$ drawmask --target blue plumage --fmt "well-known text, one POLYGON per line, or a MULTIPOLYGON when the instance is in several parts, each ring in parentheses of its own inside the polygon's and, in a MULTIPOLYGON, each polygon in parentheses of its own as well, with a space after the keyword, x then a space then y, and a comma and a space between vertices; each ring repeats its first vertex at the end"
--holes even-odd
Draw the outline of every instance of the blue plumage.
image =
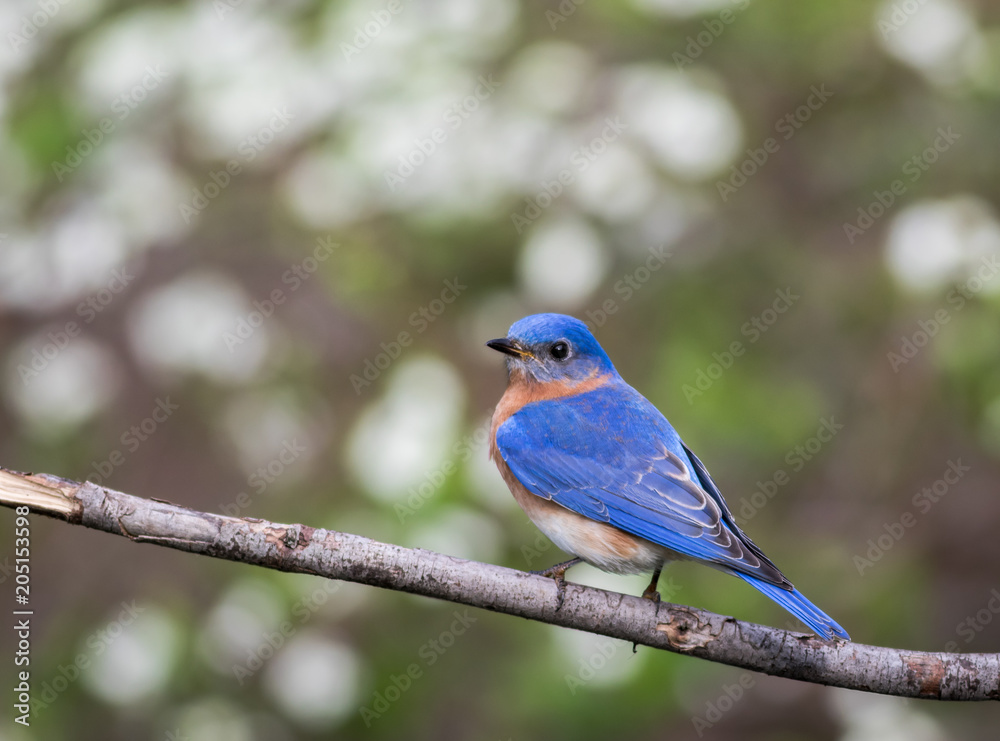
POLYGON ((801 595, 739 527, 703 464, 689 451, 663 414, 622 379, 603 350, 583 323, 560 314, 528 316, 512 326, 507 338, 487 343, 508 355, 509 387, 494 416, 494 456, 524 510, 560 547, 600 567, 622 573, 658 570, 664 561, 679 557, 697 560, 741 578, 798 617, 823 638, 848 638, 846 631, 801 595), (575 516, 610 527, 597 531, 575 516))

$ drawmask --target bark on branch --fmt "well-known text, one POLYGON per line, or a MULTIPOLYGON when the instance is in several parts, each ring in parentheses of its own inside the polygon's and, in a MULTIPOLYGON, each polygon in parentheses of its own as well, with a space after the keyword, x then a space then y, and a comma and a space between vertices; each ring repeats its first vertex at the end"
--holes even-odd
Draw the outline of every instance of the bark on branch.
POLYGON ((926 653, 837 641, 826 643, 813 636, 752 624, 689 607, 651 601, 573 584, 568 585, 563 606, 556 610, 556 586, 550 579, 507 568, 465 560, 419 549, 409 549, 350 534, 247 518, 242 519, 201 512, 157 500, 139 498, 87 482, 80 483, 45 474, 23 474, 0 468, 0 504, 9 507, 27 506, 31 511, 143 542, 288 572, 305 573, 422 595, 593 633, 782 677, 876 693, 926 699, 978 701, 1000 699, 1000 654, 926 653))

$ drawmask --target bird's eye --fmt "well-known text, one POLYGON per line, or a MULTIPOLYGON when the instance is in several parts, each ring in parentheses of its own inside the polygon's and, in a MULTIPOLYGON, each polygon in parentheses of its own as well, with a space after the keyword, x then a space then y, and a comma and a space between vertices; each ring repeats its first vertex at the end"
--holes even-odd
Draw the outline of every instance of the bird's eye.
POLYGON ((553 344, 550 349, 550 352, 553 358, 557 360, 564 360, 570 355, 570 349, 568 343, 560 341, 553 344))

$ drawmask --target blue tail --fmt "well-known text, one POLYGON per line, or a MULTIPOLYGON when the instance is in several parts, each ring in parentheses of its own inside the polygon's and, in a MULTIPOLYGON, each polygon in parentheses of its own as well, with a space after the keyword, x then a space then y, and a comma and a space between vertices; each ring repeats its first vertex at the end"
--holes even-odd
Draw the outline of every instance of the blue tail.
POLYGON ((816 634, 825 639, 829 640, 836 636, 845 640, 850 640, 849 636, 843 628, 795 589, 790 591, 739 572, 731 571, 733 575, 740 578, 764 594, 810 627, 816 634))

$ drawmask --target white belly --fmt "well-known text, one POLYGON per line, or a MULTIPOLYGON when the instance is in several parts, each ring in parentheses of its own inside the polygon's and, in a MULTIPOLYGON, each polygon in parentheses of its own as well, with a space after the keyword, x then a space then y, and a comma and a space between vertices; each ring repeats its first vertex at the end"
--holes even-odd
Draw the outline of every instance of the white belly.
POLYGON ((575 556, 604 571, 617 574, 650 573, 661 567, 665 562, 680 557, 675 552, 637 536, 632 535, 610 525, 592 520, 555 503, 532 494, 516 479, 503 461, 499 458, 498 466, 504 479, 518 503, 529 518, 555 545, 568 554, 575 556))
POLYGON ((571 555, 579 557, 588 563, 604 571, 617 574, 652 573, 673 557, 670 551, 647 540, 626 534, 612 526, 594 521, 565 509, 568 515, 532 517, 534 524, 560 549, 571 555))

